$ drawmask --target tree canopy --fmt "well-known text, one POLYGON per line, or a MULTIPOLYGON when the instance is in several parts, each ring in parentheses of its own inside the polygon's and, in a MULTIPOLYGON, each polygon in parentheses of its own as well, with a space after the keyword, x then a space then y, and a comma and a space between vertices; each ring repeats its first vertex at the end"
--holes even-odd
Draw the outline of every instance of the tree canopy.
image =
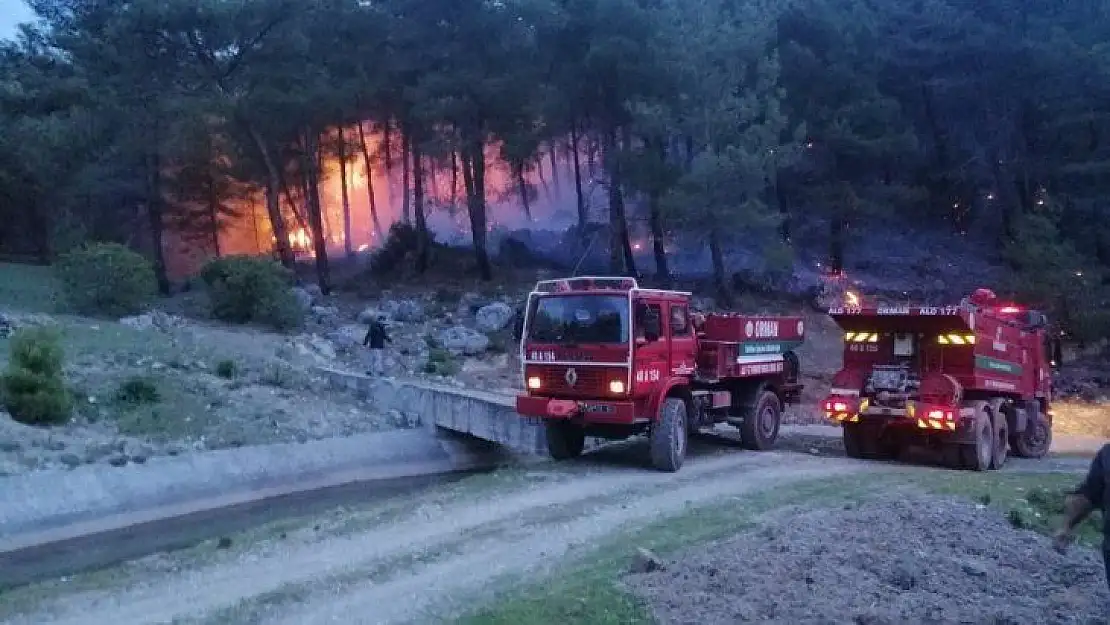
MULTIPOLYGON (((430 221, 444 210, 459 214, 474 247, 474 271, 489 280, 490 176, 499 175, 527 220, 548 184, 573 188, 577 232, 584 238, 594 218, 604 222, 612 272, 670 277, 666 240, 675 231, 704 236, 719 291, 728 300, 730 283, 726 250, 757 237, 789 246, 795 226, 812 219, 828 225, 829 263, 838 270, 855 241, 856 223, 873 220, 971 233, 1016 272, 1015 289, 1045 305, 1074 309, 1100 305, 1110 251, 1110 8, 1099 0, 1021 0, 874 2, 847 0, 209 0, 170 3, 154 0, 27 0, 37 18, 0 46, 0 251, 50 259, 86 239, 120 241, 151 255, 162 289, 167 290, 167 233, 219 254, 223 234, 253 216, 256 246, 291 264, 304 241, 316 260, 319 282, 328 289, 328 250, 353 253, 352 230, 381 234, 393 217, 410 223, 425 247, 430 221), (632 242, 638 232, 652 239, 654 269, 637 267, 632 242), (367 189, 370 218, 353 224, 356 181, 367 189), (590 178, 602 181, 602 212, 591 213, 590 178), (571 178, 562 181, 544 163, 570 164, 571 178), (339 177, 339 197, 321 190, 339 177)), ((419 269, 427 267, 427 250, 421 247, 419 269)))

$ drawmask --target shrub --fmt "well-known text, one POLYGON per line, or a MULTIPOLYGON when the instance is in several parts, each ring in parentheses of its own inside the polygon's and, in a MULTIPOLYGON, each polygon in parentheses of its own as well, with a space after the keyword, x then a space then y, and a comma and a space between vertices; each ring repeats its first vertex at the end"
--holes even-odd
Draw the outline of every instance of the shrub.
POLYGON ((0 397, 5 408, 16 421, 31 425, 44 425, 62 423, 70 418, 72 406, 71 397, 65 386, 63 370, 64 355, 58 334, 49 328, 31 328, 18 331, 12 338, 10 348, 10 361, 7 369, 0 379, 0 397))
POLYGON ((269 259, 245 256, 230 256, 209 261, 202 269, 201 276, 208 292, 212 317, 230 323, 259 323, 283 331, 299 327, 303 322, 305 312, 292 291, 293 279, 292 273, 276 262, 269 259))
POLYGON ((238 374, 238 368, 236 362, 232 360, 222 360, 217 363, 216 370, 217 377, 218 376, 225 379, 234 379, 238 374))
POLYGON ((142 256, 122 245, 114 243, 95 243, 67 252, 61 256, 54 269, 66 301, 75 312, 88 315, 109 315, 117 317, 136 314, 157 295, 157 280, 151 263, 142 256))
MULTIPOLYGON (((390 229, 385 242, 379 250, 372 255, 372 270, 378 274, 389 274, 407 265, 409 256, 415 254, 417 249, 420 235, 413 225, 397 222, 390 229)), ((426 241, 428 245, 433 245, 434 239, 429 235, 426 241)))
POLYGON ((441 347, 433 347, 429 350, 428 359, 424 367, 424 372, 428 374, 448 377, 458 374, 461 370, 461 365, 457 358, 447 350, 441 347))
POLYGON ((151 404, 158 403, 161 399, 161 394, 155 382, 147 377, 139 376, 133 376, 124 381, 117 390, 116 399, 123 403, 131 405, 151 404))

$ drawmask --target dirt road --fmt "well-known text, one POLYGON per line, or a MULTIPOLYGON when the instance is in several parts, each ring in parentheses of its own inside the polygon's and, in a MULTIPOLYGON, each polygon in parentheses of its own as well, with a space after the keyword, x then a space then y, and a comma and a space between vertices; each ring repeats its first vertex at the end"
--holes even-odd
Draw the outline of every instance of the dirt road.
POLYGON ((579 462, 510 472, 497 477, 474 479, 448 491, 366 511, 341 511, 297 523, 273 526, 223 545, 152 557, 104 572, 0 598, 0 622, 16 624, 161 623, 282 623, 292 625, 319 623, 401 624, 431 622, 463 612, 507 582, 543 571, 567 556, 586 551, 611 534, 698 506, 744 496, 755 491, 772 491, 807 479, 896 470, 889 464, 860 462, 825 456, 805 442, 783 440, 788 451, 753 453, 694 443, 700 452, 677 474, 661 474, 641 467, 642 451, 634 446, 604 449, 579 462))
POLYGON ((516 577, 543 569, 579 548, 587 548, 624 526, 646 523, 686 508, 806 479, 877 469, 869 464, 790 453, 716 453, 691 459, 679 474, 660 474, 632 465, 615 449, 609 457, 525 473, 511 483, 462 491, 433 502, 417 502, 409 509, 388 511, 372 517, 338 519, 334 526, 292 529, 206 554, 169 554, 128 565, 71 588, 59 583, 20 606, 0 603, 0 621, 16 624, 160 623, 175 622, 214 623, 405 623, 454 614, 506 576, 516 577))

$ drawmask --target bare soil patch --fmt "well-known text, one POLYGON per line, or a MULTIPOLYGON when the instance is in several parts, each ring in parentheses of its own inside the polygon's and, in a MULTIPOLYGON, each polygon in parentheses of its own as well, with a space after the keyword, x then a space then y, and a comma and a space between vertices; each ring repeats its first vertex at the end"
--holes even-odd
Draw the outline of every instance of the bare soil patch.
POLYGON ((1102 560, 1094 549, 1075 547, 1065 554, 1055 552, 1046 538, 1029 530, 1017 530, 998 512, 960 499, 898 492, 867 500, 864 504, 775 515, 761 529, 689 551, 654 572, 628 576, 623 582, 649 605, 661 624, 772 623, 866 623, 872 625, 911 623, 1105 623, 1108 594, 1102 560))

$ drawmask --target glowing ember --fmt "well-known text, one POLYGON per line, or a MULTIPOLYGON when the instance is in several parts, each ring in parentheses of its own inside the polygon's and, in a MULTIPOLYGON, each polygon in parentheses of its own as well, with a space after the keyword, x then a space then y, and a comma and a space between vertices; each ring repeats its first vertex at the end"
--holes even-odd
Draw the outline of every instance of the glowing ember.
POLYGON ((358 251, 360 252, 364 252, 368 250, 369 249, 369 245, 367 244, 363 244, 358 247, 358 251))
POLYGON ((855 293, 851 291, 847 291, 845 294, 845 301, 846 305, 851 306, 860 306, 860 300, 859 296, 855 293))

